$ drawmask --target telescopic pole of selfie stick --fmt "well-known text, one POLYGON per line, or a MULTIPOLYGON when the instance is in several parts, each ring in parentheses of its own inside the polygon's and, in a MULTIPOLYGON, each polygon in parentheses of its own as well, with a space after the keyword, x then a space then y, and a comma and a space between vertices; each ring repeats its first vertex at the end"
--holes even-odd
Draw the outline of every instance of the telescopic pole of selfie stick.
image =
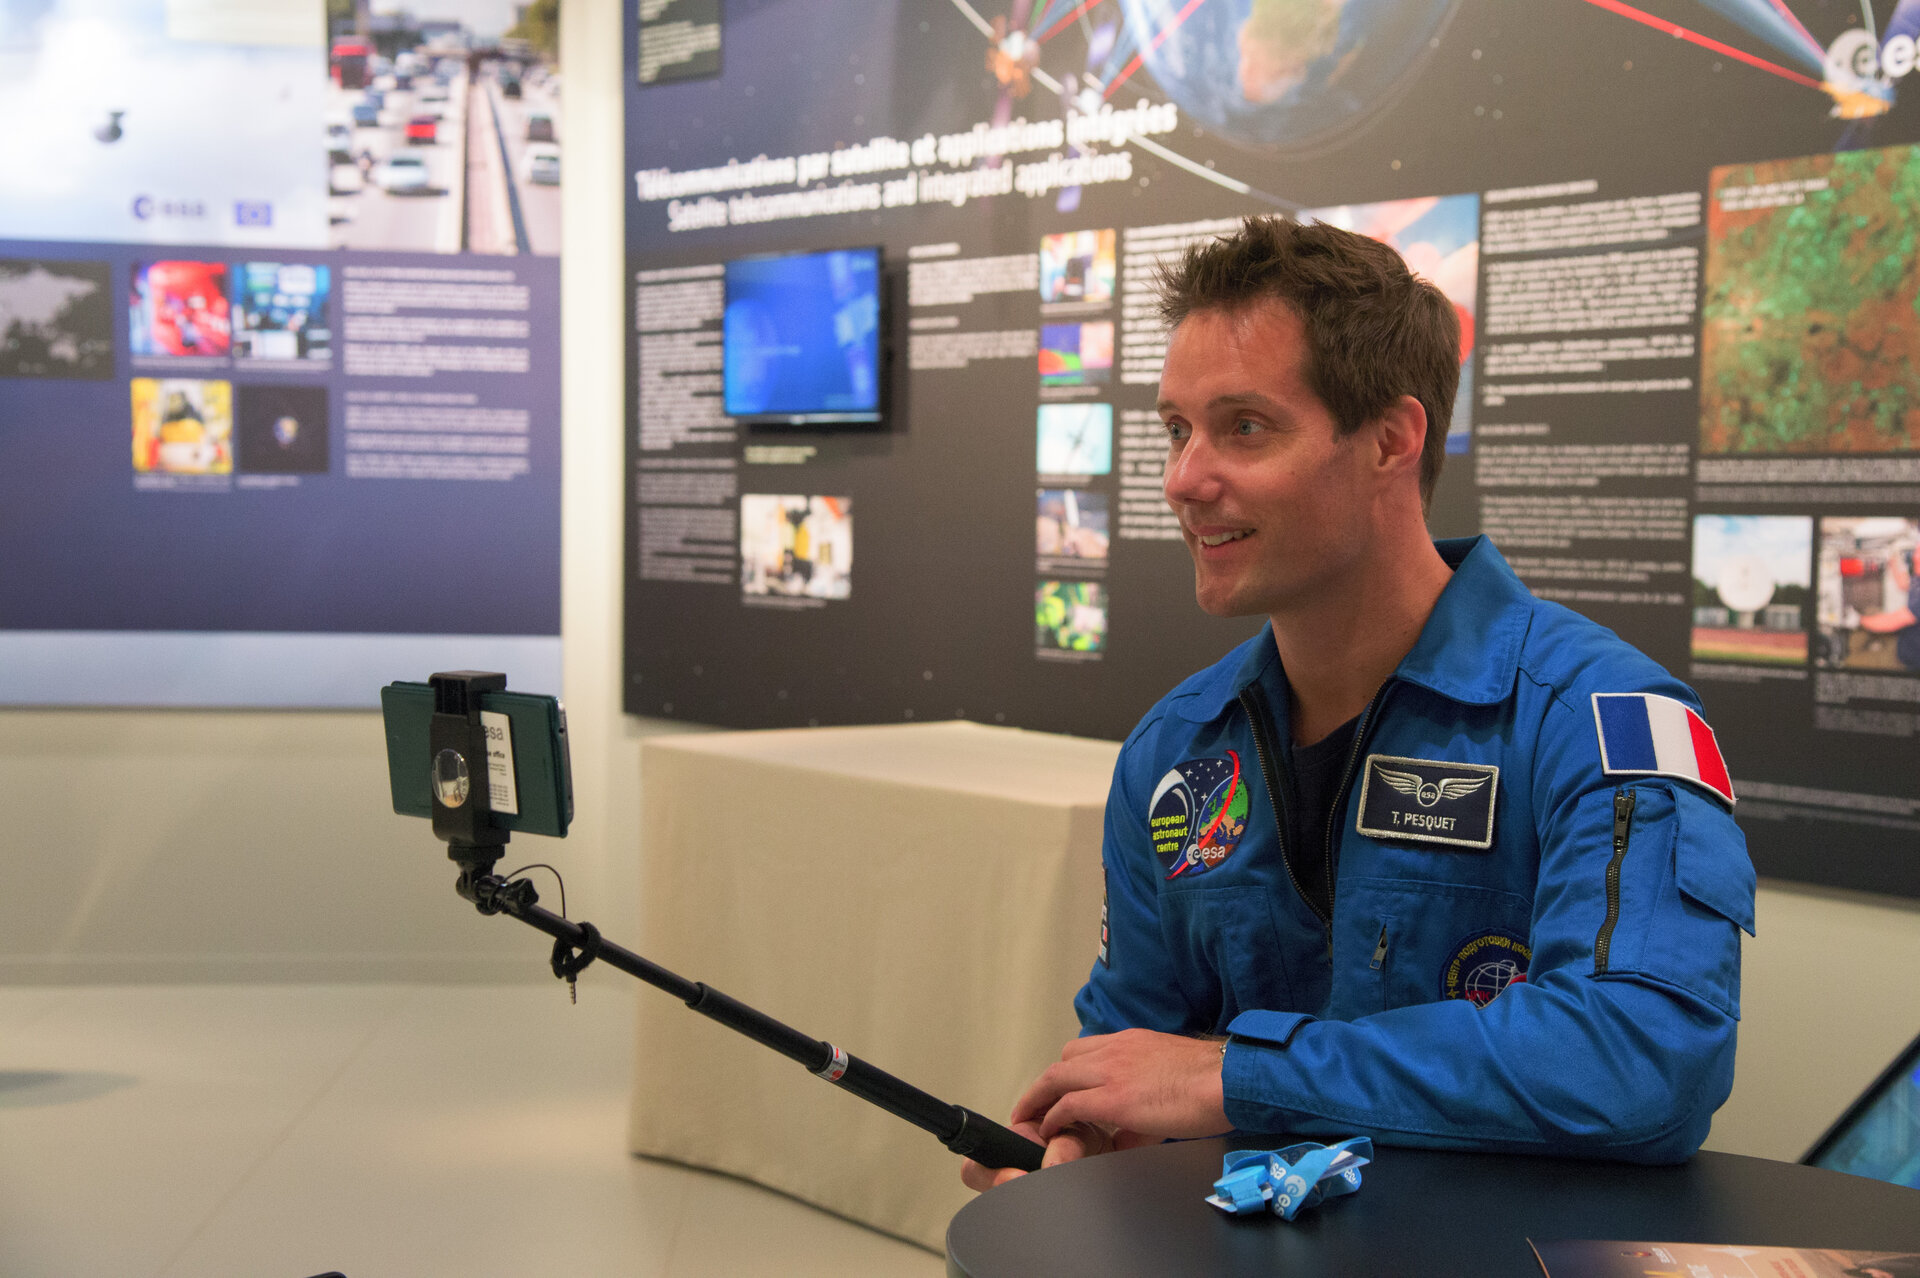
POLYGON ((488 821, 484 740, 479 717, 479 695, 505 689, 504 676, 435 675, 436 708, 430 732, 436 779, 433 813, 434 833, 449 843, 449 856, 461 869, 456 889, 483 914, 507 913, 555 939, 554 974, 570 981, 591 962, 599 960, 682 1000, 688 1007, 798 1062, 812 1074, 933 1134, 950 1150, 991 1168, 1040 1169, 1043 1147, 972 1110, 943 1101, 822 1040, 815 1039, 700 982, 688 980, 602 937, 592 923, 574 923, 539 906, 533 885, 524 879, 509 881, 492 872, 509 836, 488 821), (443 801, 449 790, 439 784, 445 751, 483 762, 475 769, 460 765, 464 801, 452 807, 443 801))

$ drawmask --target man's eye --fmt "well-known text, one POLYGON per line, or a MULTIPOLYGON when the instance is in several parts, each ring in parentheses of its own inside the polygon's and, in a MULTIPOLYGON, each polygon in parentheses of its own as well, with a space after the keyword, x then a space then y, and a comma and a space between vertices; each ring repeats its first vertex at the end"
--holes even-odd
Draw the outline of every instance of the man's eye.
POLYGON ((1169 442, 1180 442, 1185 440, 1190 432, 1185 424, 1177 422, 1168 422, 1164 424, 1169 442))
POLYGON ((1251 419, 1240 419, 1235 424, 1235 433, 1239 435, 1250 435, 1256 433, 1259 429, 1259 424, 1251 419))

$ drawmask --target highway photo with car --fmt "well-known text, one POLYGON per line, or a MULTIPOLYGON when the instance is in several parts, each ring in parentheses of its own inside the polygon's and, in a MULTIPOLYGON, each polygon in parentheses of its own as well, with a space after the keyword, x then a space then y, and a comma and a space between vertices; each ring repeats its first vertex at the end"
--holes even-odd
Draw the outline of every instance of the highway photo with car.
POLYGON ((483 45, 441 22, 430 40, 384 55, 376 43, 348 34, 335 36, 331 50, 326 133, 330 246, 338 248, 551 255, 559 253, 562 122, 559 75, 532 51, 515 42, 483 45))

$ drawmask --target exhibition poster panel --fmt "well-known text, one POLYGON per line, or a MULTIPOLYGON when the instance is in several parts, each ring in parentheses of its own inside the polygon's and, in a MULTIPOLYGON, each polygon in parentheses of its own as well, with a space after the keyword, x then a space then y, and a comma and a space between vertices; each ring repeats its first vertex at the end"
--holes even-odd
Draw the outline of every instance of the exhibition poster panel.
POLYGON ((463 665, 507 669, 519 684, 559 682, 559 80, 549 55, 504 5, 451 0, 333 18, 320 2, 187 5, 174 0, 52 0, 12 15, 0 43, 0 114, 20 123, 0 141, 8 191, 0 210, 0 703, 18 704, 373 705, 381 683, 463 665))
POLYGON ((629 480, 626 709, 743 728, 952 717, 1117 739, 1166 690, 1255 629, 1198 612, 1187 553, 1159 491, 1166 439, 1153 404, 1167 337, 1154 307, 1155 272, 1188 247, 1258 212, 1329 221, 1390 243, 1452 299, 1462 320, 1462 378, 1431 523, 1437 536, 1488 532, 1532 590, 1608 625, 1697 687, 1735 774, 1739 816, 1763 873, 1920 894, 1920 578, 1920 290, 1912 264, 1920 234, 1920 3, 1748 0, 908 0, 892 5, 702 4, 628 4, 629 480), (747 258, 879 247, 877 306, 847 271, 813 290, 806 334, 832 333, 854 368, 870 310, 879 329, 879 422, 781 421, 751 397, 796 362, 828 367, 748 285, 747 258))

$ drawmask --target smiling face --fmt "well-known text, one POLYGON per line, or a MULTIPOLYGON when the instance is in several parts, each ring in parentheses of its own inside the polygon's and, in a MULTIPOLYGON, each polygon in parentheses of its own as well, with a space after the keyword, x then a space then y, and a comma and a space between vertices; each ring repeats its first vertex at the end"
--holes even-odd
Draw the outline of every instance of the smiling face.
POLYGON ((1355 586, 1372 531, 1375 485, 1369 464, 1371 432, 1365 427, 1343 438, 1333 416, 1307 383, 1305 326, 1287 304, 1268 299, 1230 310, 1206 309, 1190 313, 1173 332, 1163 370, 1159 408, 1169 439, 1163 490, 1195 563, 1197 600, 1204 611, 1219 616, 1301 614, 1355 586))

